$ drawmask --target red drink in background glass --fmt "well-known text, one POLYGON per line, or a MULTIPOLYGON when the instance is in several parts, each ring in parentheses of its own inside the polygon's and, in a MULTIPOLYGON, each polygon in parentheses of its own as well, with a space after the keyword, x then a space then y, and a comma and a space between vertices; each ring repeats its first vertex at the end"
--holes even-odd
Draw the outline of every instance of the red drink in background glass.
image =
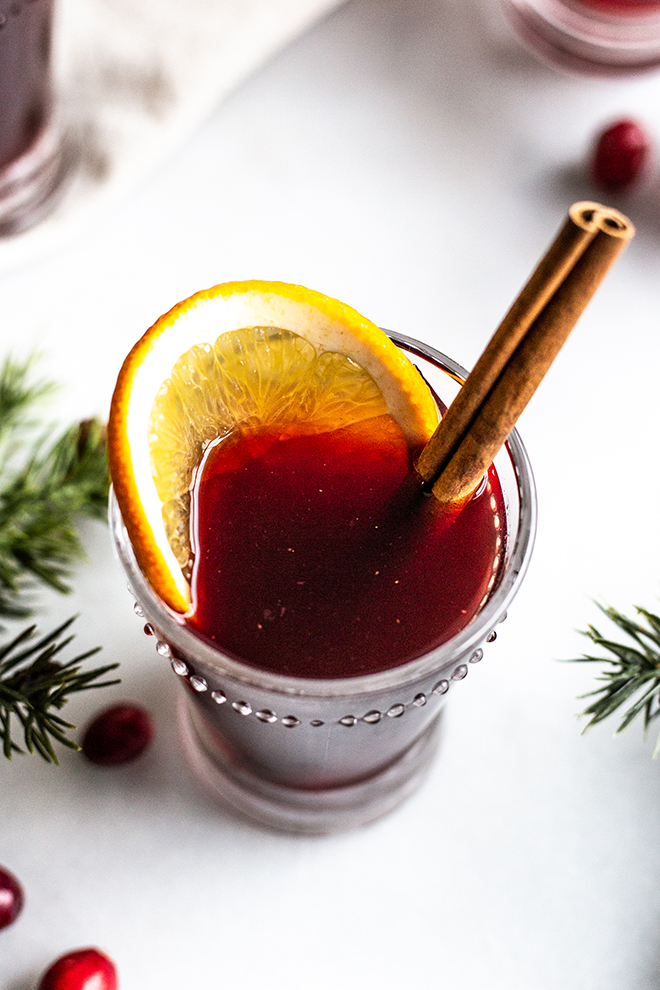
POLYGON ((44 127, 51 113, 51 89, 50 66, 52 12, 53 0, 0 0, 0 168, 5 167, 29 149, 44 127))
POLYGON ((660 8, 660 0, 580 0, 585 6, 592 7, 603 12, 610 12, 616 14, 633 16, 637 14, 650 12, 660 8))
POLYGON ((53 97, 51 55, 53 15, 54 11, 53 0, 0 0, 0 233, 12 233, 28 226, 43 214, 45 207, 59 181, 60 148, 53 118, 53 97))

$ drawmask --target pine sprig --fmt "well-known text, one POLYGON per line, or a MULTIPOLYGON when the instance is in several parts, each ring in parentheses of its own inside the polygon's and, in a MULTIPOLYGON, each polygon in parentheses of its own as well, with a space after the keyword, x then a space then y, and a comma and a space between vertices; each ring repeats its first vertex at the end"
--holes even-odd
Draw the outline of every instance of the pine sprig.
MULTIPOLYGON (((36 404, 56 390, 54 383, 44 380, 31 381, 35 357, 34 355, 23 361, 16 361, 11 356, 7 357, 0 368, 0 444, 5 444, 8 434, 19 427, 30 425, 30 413, 36 404)), ((3 461, 7 454, 3 453, 3 461)))
POLYGON ((72 565, 84 555, 76 524, 82 517, 103 518, 106 510, 109 481, 104 428, 97 419, 86 420, 67 429, 59 437, 30 435, 33 425, 30 418, 34 404, 54 388, 47 382, 30 383, 32 360, 21 363, 8 358, 0 369, 0 616, 17 617, 29 615, 33 611, 23 596, 39 582, 62 592, 68 592, 72 565))
POLYGON ((71 618, 50 633, 33 643, 36 626, 27 627, 13 639, 0 648, 0 741, 5 756, 10 760, 13 752, 24 752, 12 737, 14 719, 20 724, 25 748, 31 753, 39 753, 47 762, 58 763, 53 743, 58 742, 71 749, 79 749, 78 745, 67 736, 67 730, 76 728, 55 713, 62 709, 71 695, 92 688, 109 686, 120 682, 116 679, 100 680, 117 667, 117 663, 82 672, 81 663, 99 651, 96 647, 65 662, 55 659, 70 643, 74 636, 65 634, 75 619, 71 618))
POLYGON ((603 686, 581 697, 595 699, 581 714, 590 718, 586 728, 600 722, 623 707, 624 711, 616 733, 623 731, 641 714, 645 731, 660 715, 660 617, 643 608, 637 606, 636 610, 642 621, 636 621, 610 607, 599 606, 604 613, 627 638, 629 642, 620 642, 604 636, 591 624, 585 634, 596 646, 611 655, 607 656, 584 655, 573 662, 594 662, 607 665, 598 679, 603 682, 603 686))
MULTIPOLYGON (((33 359, 21 362, 8 357, 0 367, 0 617, 26 617, 33 610, 24 595, 40 583, 66 593, 73 564, 84 554, 75 524, 83 518, 104 518, 109 484, 104 426, 96 419, 82 421, 58 435, 38 429, 33 417, 36 404, 56 389, 50 382, 33 379, 33 359)), ((17 728, 22 733, 25 750, 40 754, 47 762, 58 763, 53 743, 79 749, 66 733, 75 727, 58 714, 73 693, 120 682, 103 678, 117 667, 116 663, 83 672, 81 664, 99 650, 93 649, 64 662, 59 657, 74 637, 67 634, 72 618, 47 635, 36 639, 36 626, 28 627, 0 648, 0 745, 6 758, 23 751, 12 735, 17 728)))

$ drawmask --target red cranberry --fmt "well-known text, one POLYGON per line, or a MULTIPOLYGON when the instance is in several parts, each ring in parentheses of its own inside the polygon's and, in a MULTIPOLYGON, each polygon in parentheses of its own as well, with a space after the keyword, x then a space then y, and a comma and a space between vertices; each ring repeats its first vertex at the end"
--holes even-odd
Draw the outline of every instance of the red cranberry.
POLYGON ((123 703, 113 706, 103 711, 93 719, 85 731, 82 742, 83 753, 91 762, 105 766, 115 766, 134 760, 148 747, 153 735, 153 725, 152 718, 146 710, 135 705, 123 703))
POLYGON ((8 871, 0 867, 0 930, 5 928, 15 921, 22 909, 24 901, 24 896, 21 886, 16 878, 8 871))
POLYGON ((118 985, 116 968, 110 959, 96 948, 86 948, 71 952, 57 959, 42 976, 37 990, 117 990, 118 985))
POLYGON ((593 181, 604 190, 610 192, 621 192, 629 188, 638 178, 644 168, 650 152, 650 140, 645 130, 636 121, 624 119, 616 122, 606 128, 597 139, 594 149, 591 170, 593 181))

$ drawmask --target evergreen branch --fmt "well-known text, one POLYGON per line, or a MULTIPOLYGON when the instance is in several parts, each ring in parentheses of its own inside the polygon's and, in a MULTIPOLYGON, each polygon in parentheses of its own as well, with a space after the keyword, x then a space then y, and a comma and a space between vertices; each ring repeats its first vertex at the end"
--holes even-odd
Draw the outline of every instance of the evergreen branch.
MULTIPOLYGON (((39 582, 66 593, 73 563, 84 554, 75 525, 82 518, 104 518, 109 486, 104 426, 95 418, 72 426, 57 437, 52 433, 37 435, 31 415, 35 404, 54 390, 52 383, 32 380, 33 358, 20 362, 8 357, 0 367, 0 617, 29 616, 31 609, 22 596, 39 582)), ((17 723, 26 751, 39 754, 48 762, 57 763, 54 742, 78 750, 67 732, 75 727, 58 714, 73 693, 120 682, 104 678, 118 663, 83 671, 81 664, 99 650, 93 649, 64 662, 59 657, 74 637, 66 634, 72 619, 34 642, 35 626, 28 627, 0 648, 0 743, 6 758, 23 751, 12 735, 17 723)))
POLYGON ((22 362, 15 360, 9 355, 0 367, 0 444, 4 444, 7 436, 16 429, 30 425, 29 413, 36 403, 53 392, 56 387, 53 383, 43 380, 31 382, 30 377, 35 358, 33 356, 22 362))
POLYGON ((597 647, 607 652, 611 656, 597 656, 585 655, 572 661, 604 664, 605 668, 597 679, 603 682, 602 686, 580 697, 595 699, 581 714, 590 717, 585 729, 598 723, 620 709, 624 710, 616 732, 620 733, 641 714, 645 733, 652 721, 660 716, 660 617, 642 608, 635 608, 642 621, 636 621, 609 607, 599 606, 603 612, 632 642, 624 643, 603 637, 593 625, 584 633, 597 647))
POLYGON ((27 627, 13 639, 0 648, 0 739, 5 757, 10 759, 14 752, 24 752, 12 737, 12 718, 20 723, 25 748, 31 753, 38 752, 47 762, 58 763, 53 743, 57 742, 71 749, 79 749, 78 745, 67 736, 67 731, 76 727, 56 714, 62 709, 71 695, 92 688, 109 686, 119 683, 118 679, 102 680, 108 673, 119 666, 117 662, 84 672, 81 668, 82 662, 98 652, 98 648, 92 649, 65 662, 53 659, 72 642, 73 636, 63 636, 73 622, 73 617, 33 643, 36 626, 27 627))
POLYGON ((28 452, 17 465, 17 453, 25 443, 23 432, 29 424, 28 413, 35 401, 52 391, 53 386, 46 382, 29 383, 32 360, 20 364, 8 358, 0 369, 0 616, 17 617, 29 615, 32 609, 23 599, 24 593, 40 582, 62 592, 68 592, 72 565, 84 555, 76 524, 82 517, 101 518, 105 516, 109 486, 104 427, 94 418, 72 426, 57 437, 41 436, 27 444, 28 452))

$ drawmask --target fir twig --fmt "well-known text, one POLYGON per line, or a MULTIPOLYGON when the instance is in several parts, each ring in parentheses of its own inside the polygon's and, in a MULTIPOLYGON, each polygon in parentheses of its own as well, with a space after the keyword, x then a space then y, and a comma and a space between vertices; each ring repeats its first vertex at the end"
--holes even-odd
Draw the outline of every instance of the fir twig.
POLYGON ((26 433, 32 425, 29 418, 34 403, 54 388, 47 382, 30 383, 31 360, 21 363, 8 358, 0 369, 0 616, 17 617, 29 615, 32 611, 23 594, 39 582, 62 592, 70 591, 68 582, 74 562, 84 555, 75 524, 83 517, 101 518, 105 515, 109 485, 104 428, 98 420, 92 419, 74 425, 54 439, 49 435, 26 439, 26 433))
MULTIPOLYGON (((30 424, 29 414, 35 405, 42 399, 55 391, 56 386, 51 382, 44 380, 31 381, 32 370, 36 359, 34 355, 24 361, 18 361, 8 356, 0 367, 0 444, 4 445, 11 431, 30 424)), ((3 449, 3 461, 6 457, 6 453, 3 449)))
POLYGON ((53 743, 57 742, 76 751, 80 747, 67 736, 67 730, 76 728, 55 713, 62 709, 72 694, 95 687, 106 687, 120 682, 116 679, 100 680, 119 665, 115 663, 83 672, 80 665, 85 660, 98 652, 99 648, 92 649, 66 662, 54 658, 69 645, 74 636, 65 634, 75 619, 71 618, 50 633, 34 642, 35 626, 28 627, 0 648, 0 741, 5 756, 10 759, 13 752, 24 752, 12 737, 13 718, 20 724, 25 748, 31 753, 38 752, 47 762, 58 763, 53 743))
POLYGON ((636 621, 610 607, 599 606, 604 613, 627 638, 628 642, 619 642, 604 636, 591 624, 585 634, 597 647, 608 652, 609 656, 584 655, 573 662, 604 663, 605 667, 598 680, 603 681, 603 686, 582 696, 594 699, 581 715, 591 717, 585 728, 600 722, 623 707, 624 711, 616 732, 622 732, 641 714, 645 732, 653 721, 660 715, 660 617, 643 608, 637 606, 636 610, 642 621, 636 621))
MULTIPOLYGON (((33 379, 33 357, 23 362, 8 357, 0 367, 0 617, 28 616, 32 609, 23 596, 39 582, 66 593, 73 563, 84 554, 75 525, 83 517, 104 518, 109 485, 104 428, 96 418, 76 424, 57 436, 37 432, 32 418, 35 404, 56 389, 52 383, 33 379)), ((119 665, 115 663, 84 672, 80 664, 98 651, 98 647, 63 663, 57 657, 74 638, 65 634, 74 619, 34 642, 36 626, 28 627, 0 649, 0 744, 7 759, 15 752, 23 752, 11 734, 17 721, 22 731, 25 749, 57 764, 53 742, 79 749, 66 732, 75 727, 57 714, 73 693, 120 682, 101 679, 119 665)))

